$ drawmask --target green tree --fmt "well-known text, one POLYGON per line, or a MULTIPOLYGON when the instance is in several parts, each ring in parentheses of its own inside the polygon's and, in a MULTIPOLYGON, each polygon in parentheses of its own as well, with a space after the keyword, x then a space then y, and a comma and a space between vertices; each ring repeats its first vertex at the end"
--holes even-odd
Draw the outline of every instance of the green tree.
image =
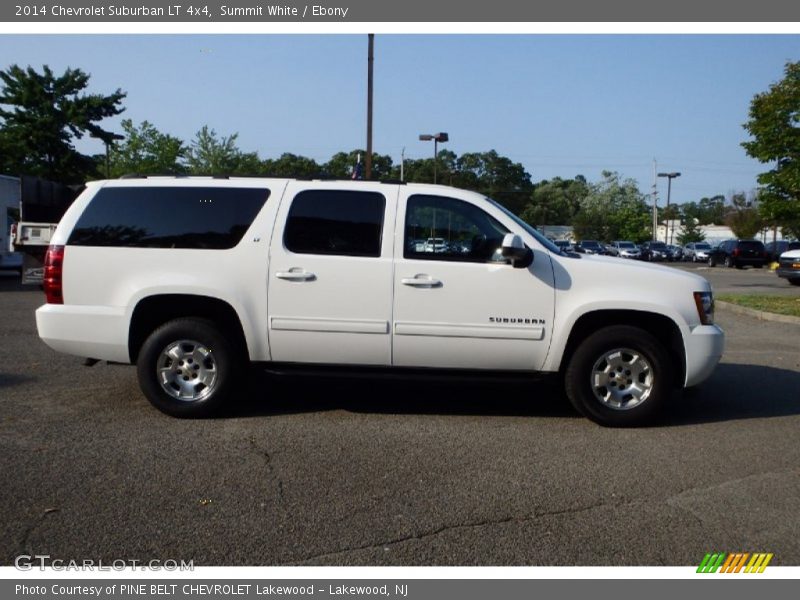
POLYGON ((462 154, 457 160, 455 166, 456 172, 453 177, 453 185, 477 191, 494 199, 516 214, 520 214, 530 201, 531 194, 534 188, 530 175, 521 164, 512 162, 509 158, 499 155, 494 149, 487 152, 462 154))
POLYGON ((707 238, 700 227, 698 220, 692 216, 684 219, 682 227, 676 238, 678 244, 683 245, 694 242, 702 242, 707 238))
POLYGON ((621 179, 619 174, 615 172, 603 171, 603 180, 589 185, 587 196, 583 201, 573 221, 575 236, 579 239, 596 239, 608 242, 617 239, 641 242, 651 238, 650 212, 634 180, 630 179, 621 179))
MULTIPOLYGON (((365 177, 365 161, 366 151, 357 149, 349 152, 340 152, 333 155, 329 161, 323 165, 322 170, 327 176, 341 178, 347 178, 351 177, 360 155, 360 160, 362 177, 365 177)), ((372 158, 372 170, 371 179, 375 180, 388 179, 392 178, 392 160, 390 156, 373 153, 372 158)))
POLYGON ((119 89, 109 95, 85 93, 90 76, 79 69, 68 68, 62 75, 56 76, 46 64, 40 73, 29 66, 25 69, 14 64, 0 74, 3 86, 0 92, 0 172, 35 175, 63 183, 82 183, 88 178, 98 174, 97 162, 93 157, 79 153, 75 148, 74 141, 88 135, 111 143, 112 133, 100 127, 98 123, 123 111, 121 104, 126 94, 119 89))
POLYGON ((530 202, 523 210, 520 215, 525 221, 535 226, 546 225, 570 225, 588 193, 588 184, 583 176, 579 175, 574 179, 562 179, 558 177, 548 181, 544 180, 535 185, 530 202))
POLYGON ((267 159, 263 161, 263 167, 264 174, 279 177, 288 177, 319 178, 322 174, 322 168, 317 162, 310 158, 289 153, 284 153, 277 159, 267 159))
POLYGON ((725 224, 730 227, 736 237, 744 239, 752 238, 760 231, 764 229, 765 223, 757 205, 757 199, 748 199, 744 193, 733 193, 731 200, 731 207, 725 220, 725 224))
POLYGON ((774 164, 773 169, 759 175, 758 180, 764 189, 761 211, 774 222, 791 227, 800 222, 800 62, 788 62, 785 66, 783 79, 771 85, 768 91, 756 95, 751 102, 748 120, 743 126, 753 139, 742 144, 749 155, 763 163, 774 164))
POLYGON ((194 175, 254 175, 261 174, 263 170, 263 164, 255 152, 246 153, 240 150, 236 143, 238 132, 228 136, 218 136, 216 131, 205 125, 197 133, 186 153, 186 162, 190 173, 194 175))
POLYGON ((122 142, 114 145, 110 153, 111 177, 118 177, 125 174, 135 173, 142 174, 180 174, 186 170, 182 160, 186 153, 186 148, 181 140, 168 134, 161 133, 157 128, 147 121, 143 121, 137 128, 130 119, 125 119, 121 123, 125 138, 122 142))

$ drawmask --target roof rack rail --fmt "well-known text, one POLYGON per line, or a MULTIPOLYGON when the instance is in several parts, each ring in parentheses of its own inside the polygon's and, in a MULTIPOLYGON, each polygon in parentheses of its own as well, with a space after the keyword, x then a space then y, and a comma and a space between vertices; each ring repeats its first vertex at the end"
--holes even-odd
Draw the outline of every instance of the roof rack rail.
POLYGON ((143 179, 147 178, 147 176, 142 174, 134 173, 130 173, 132 174, 124 174, 119 177, 119 179, 143 179))

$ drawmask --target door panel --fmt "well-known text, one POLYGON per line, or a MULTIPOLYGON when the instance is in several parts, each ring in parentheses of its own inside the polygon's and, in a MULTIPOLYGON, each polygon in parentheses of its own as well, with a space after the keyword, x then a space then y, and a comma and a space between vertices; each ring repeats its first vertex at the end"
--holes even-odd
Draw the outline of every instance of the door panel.
POLYGON ((397 186, 374 184, 359 184, 355 192, 351 184, 332 182, 297 182, 289 185, 280 208, 271 244, 268 291, 269 334, 272 361, 354 364, 391 365, 390 325, 392 304, 392 237, 397 186))
POLYGON ((536 370, 542 366, 548 350, 554 311, 553 272, 549 254, 498 210, 470 202, 471 194, 461 198, 414 195, 401 188, 397 224, 395 255, 393 335, 393 364, 399 366, 517 370, 536 370), (503 234, 510 232, 520 234, 534 252, 534 262, 530 267, 515 269, 502 258, 499 249, 503 234), (444 249, 424 243, 431 238, 444 239, 444 249))

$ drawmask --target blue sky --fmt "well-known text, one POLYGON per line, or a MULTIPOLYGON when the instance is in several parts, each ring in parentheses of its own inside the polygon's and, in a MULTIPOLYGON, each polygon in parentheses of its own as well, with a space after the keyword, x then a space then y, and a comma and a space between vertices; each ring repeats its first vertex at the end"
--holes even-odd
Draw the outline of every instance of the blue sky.
MULTIPOLYGON (((643 191, 650 192, 653 157, 661 170, 683 172, 673 186, 673 203, 754 188, 762 165, 748 158, 739 144, 747 137, 742 127, 752 96, 781 78, 785 61, 800 59, 800 35, 376 35, 374 149, 399 161, 402 147, 410 158, 432 155, 431 144, 417 141, 418 133, 449 132, 451 140, 446 147, 458 153, 493 149, 524 165, 534 180, 583 174, 592 182, 607 168, 638 180, 643 191)), ((223 136, 238 131, 240 148, 268 158, 289 151, 326 161, 335 151, 365 146, 367 35, 169 35, 0 35, 0 69, 14 64, 51 67, 58 72, 71 65, 91 73, 91 91, 108 93, 119 87, 128 92, 123 117, 151 121, 161 130, 188 140, 206 123, 223 136)), ((95 152, 94 142, 86 142, 80 149, 95 152)), ((663 201, 667 190, 663 179, 658 187, 663 201)), ((118 122, 106 121, 107 128, 119 130, 118 122)))

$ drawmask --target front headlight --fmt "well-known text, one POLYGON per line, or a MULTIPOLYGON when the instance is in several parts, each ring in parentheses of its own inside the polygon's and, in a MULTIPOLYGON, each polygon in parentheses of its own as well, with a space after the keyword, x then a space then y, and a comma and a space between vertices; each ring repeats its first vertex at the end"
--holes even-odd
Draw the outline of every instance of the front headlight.
POLYGON ((713 325, 714 321, 714 306, 713 293, 709 291, 704 292, 694 292, 694 298, 701 324, 706 325, 713 325))

